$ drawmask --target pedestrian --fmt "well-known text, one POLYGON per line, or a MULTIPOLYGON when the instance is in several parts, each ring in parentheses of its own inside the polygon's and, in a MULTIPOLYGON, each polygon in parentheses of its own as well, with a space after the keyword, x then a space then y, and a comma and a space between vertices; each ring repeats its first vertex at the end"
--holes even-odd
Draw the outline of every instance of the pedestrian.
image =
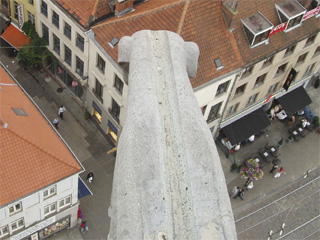
POLYGON ((57 117, 53 120, 53 124, 56 128, 58 131, 58 127, 59 119, 57 117))
POLYGON ((80 226, 80 230, 82 234, 84 231, 89 231, 88 227, 86 223, 86 221, 82 221, 81 225, 80 226))
POLYGON ((240 189, 236 196, 232 198, 234 198, 234 199, 238 197, 240 197, 242 201, 243 200, 245 199, 243 199, 244 193, 244 189, 240 189))
POLYGON ((253 181, 252 178, 247 186, 247 190, 250 191, 253 187, 253 181))
POLYGON ((240 187, 239 186, 235 186, 232 191, 231 197, 233 197, 237 195, 240 189, 240 187))
POLYGON ((64 111, 66 111, 65 107, 64 106, 60 106, 60 109, 59 107, 58 113, 61 119, 63 120, 63 115, 64 111))
POLYGON ((94 178, 94 176, 92 172, 89 172, 87 176, 87 182, 88 180, 90 184, 93 180, 94 178))
POLYGON ((253 180, 249 177, 244 185, 246 188, 250 182, 251 181, 253 180))
POLYGON ((272 167, 271 171, 270 169, 270 174, 272 174, 277 168, 278 170, 278 165, 277 164, 273 164, 272 167))
POLYGON ((279 178, 283 172, 284 170, 282 166, 274 176, 274 178, 279 178))

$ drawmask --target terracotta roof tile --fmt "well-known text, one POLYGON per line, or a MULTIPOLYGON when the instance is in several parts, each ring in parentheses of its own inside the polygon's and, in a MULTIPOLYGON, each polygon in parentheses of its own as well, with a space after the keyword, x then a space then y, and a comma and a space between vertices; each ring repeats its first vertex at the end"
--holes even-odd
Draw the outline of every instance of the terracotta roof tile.
POLYGON ((240 20, 247 18, 253 15, 259 11, 275 26, 279 25, 281 23, 278 17, 275 5, 276 4, 283 2, 283 0, 267 0, 269 1, 259 0, 254 1, 248 0, 242 0, 239 4, 235 27, 234 35, 237 40, 238 46, 241 52, 241 55, 245 64, 248 64, 253 62, 258 61, 278 51, 286 48, 289 46, 294 44, 300 40, 317 32, 319 32, 320 27, 320 23, 319 18, 313 17, 303 22, 301 26, 294 29, 286 33, 283 31, 275 34, 270 37, 268 45, 263 44, 254 48, 250 48, 249 44, 245 35, 242 24, 240 20))
POLYGON ((0 94, 0 157, 0 206, 7 204, 15 200, 81 171, 82 168, 70 151, 30 100, 1 67, 0 70, 1 87, 0 94), (14 112, 12 108, 22 108, 28 116, 19 116, 14 112))
POLYGON ((124 36, 130 36, 137 31, 145 29, 154 30, 167 30, 177 32, 183 37, 185 41, 192 41, 197 43, 200 49, 199 67, 196 78, 191 79, 191 83, 193 87, 197 87, 217 77, 225 74, 241 66, 242 62, 236 42, 232 35, 226 27, 221 12, 220 0, 205 1, 199 0, 184 1, 156 0, 151 0, 136 7, 136 11, 120 18, 112 18, 97 26, 92 28, 95 34, 95 38, 100 44, 117 63, 118 49, 117 45, 112 49, 107 43, 116 36, 120 39, 124 36), (214 59, 220 58, 224 68, 220 70, 216 70, 214 59))

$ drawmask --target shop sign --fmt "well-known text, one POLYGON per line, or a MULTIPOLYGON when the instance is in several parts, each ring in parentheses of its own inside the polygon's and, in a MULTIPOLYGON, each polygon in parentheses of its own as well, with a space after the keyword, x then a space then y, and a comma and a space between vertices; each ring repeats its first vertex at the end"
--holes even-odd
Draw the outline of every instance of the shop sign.
POLYGON ((16 235, 11 237, 10 239, 13 240, 17 240, 22 239, 42 229, 55 222, 56 219, 54 215, 53 217, 50 218, 30 228, 29 228, 22 232, 16 235))
POLYGON ((305 13, 302 19, 302 21, 304 21, 318 14, 320 10, 320 6, 318 6, 318 7, 311 10, 305 13))
POLYGON ((283 88, 287 91, 289 88, 291 84, 294 80, 296 76, 297 72, 292 68, 283 86, 283 88))
POLYGON ((18 21, 19 29, 22 29, 22 27, 24 23, 24 18, 23 9, 23 5, 18 5, 17 7, 18 17, 18 21))
POLYGON ((282 23, 272 28, 272 30, 270 32, 269 37, 275 34, 276 33, 280 32, 286 29, 287 25, 287 22, 283 23, 282 23))
POLYGON ((270 101, 270 100, 273 96, 272 93, 271 96, 270 94, 265 102, 266 103, 270 101))

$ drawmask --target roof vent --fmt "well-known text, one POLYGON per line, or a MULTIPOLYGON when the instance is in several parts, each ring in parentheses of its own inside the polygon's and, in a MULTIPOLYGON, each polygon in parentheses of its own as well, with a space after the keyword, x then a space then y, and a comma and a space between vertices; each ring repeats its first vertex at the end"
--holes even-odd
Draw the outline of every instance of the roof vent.
POLYGON ((224 67, 221 62, 220 58, 218 58, 214 60, 215 64, 217 68, 217 70, 219 70, 223 68, 224 68, 224 67))
POLYGON ((119 41, 120 40, 116 37, 115 37, 111 40, 112 41, 107 43, 111 46, 110 47, 114 48, 114 47, 119 41))
POLYGON ((8 123, 4 123, 4 128, 7 128, 8 127, 8 123))
POLYGON ((12 108, 12 109, 15 113, 16 115, 21 116, 28 116, 25 111, 21 108, 12 108))

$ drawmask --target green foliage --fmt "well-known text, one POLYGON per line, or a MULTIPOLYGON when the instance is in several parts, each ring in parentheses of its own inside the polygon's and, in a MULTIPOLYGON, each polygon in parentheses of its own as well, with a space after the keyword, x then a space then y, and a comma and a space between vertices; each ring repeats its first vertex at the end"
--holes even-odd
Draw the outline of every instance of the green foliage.
POLYGON ((52 55, 48 50, 46 47, 48 44, 45 39, 41 38, 36 31, 35 28, 34 23, 33 25, 30 21, 24 23, 22 29, 31 40, 29 44, 27 44, 21 48, 18 55, 17 56, 17 60, 22 64, 29 68, 33 66, 36 68, 40 68, 44 60, 48 57, 52 55))
POLYGON ((231 165, 231 170, 237 170, 238 169, 238 165, 234 163, 234 164, 231 165))
POLYGON ((278 143, 279 145, 283 145, 284 143, 283 137, 278 143))

